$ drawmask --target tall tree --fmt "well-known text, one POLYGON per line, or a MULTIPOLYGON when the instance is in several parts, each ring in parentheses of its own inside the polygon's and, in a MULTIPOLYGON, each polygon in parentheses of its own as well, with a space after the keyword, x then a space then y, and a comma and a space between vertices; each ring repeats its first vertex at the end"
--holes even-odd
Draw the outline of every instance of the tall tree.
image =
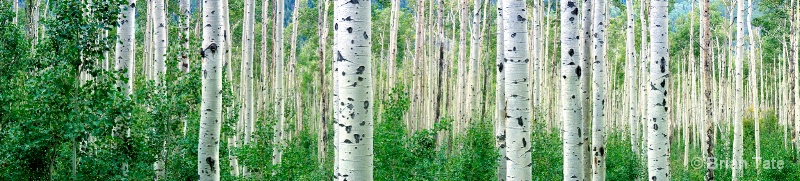
MULTIPOLYGON (((468 111, 470 116, 478 111, 474 104, 478 104, 478 90, 479 58, 479 53, 481 44, 481 40, 482 34, 480 29, 481 19, 481 4, 482 0, 474 0, 472 15, 472 19, 470 31, 471 31, 470 58, 469 73, 468 77, 469 81, 469 91, 467 103, 468 109, 465 111, 468 111)), ((524 13, 523 16, 527 17, 524 13)))
POLYGON ((532 175, 531 166, 531 147, 532 141, 530 137, 530 92, 529 65, 530 61, 528 53, 528 48, 526 9, 525 1, 521 0, 503 0, 503 23, 504 35, 503 39, 504 59, 499 69, 504 69, 505 78, 504 83, 506 107, 505 121, 507 136, 506 146, 507 173, 506 180, 512 181, 521 180, 530 180, 532 175))
POLYGON ((704 144, 706 144, 706 150, 701 150, 705 152, 706 170, 705 179, 710 181, 715 179, 714 177, 715 161, 714 151, 715 137, 715 120, 713 116, 713 107, 712 94, 713 82, 711 79, 714 74, 712 70, 711 43, 710 39, 711 35, 710 28, 710 19, 709 14, 710 0, 701 0, 702 7, 701 11, 702 15, 701 24, 701 33, 703 37, 701 44, 701 60, 703 64, 703 75, 701 84, 704 88, 704 94, 706 107, 705 108, 705 117, 706 117, 704 127, 706 138, 704 144))
POLYGON ((745 0, 737 0, 736 34, 735 69, 735 102, 733 114, 734 127, 732 167, 732 179, 737 180, 741 177, 743 162, 743 124, 742 119, 744 113, 743 108, 744 95, 743 88, 743 75, 744 43, 744 22, 745 14, 744 6, 745 0))
MULTIPOLYGON (((760 165, 761 160, 760 139, 760 121, 759 112, 760 110, 758 96, 759 91, 758 88, 758 84, 756 62, 756 52, 755 41, 754 37, 756 33, 752 26, 753 0, 748 0, 747 13, 747 24, 749 39, 749 49, 750 69, 749 80, 751 88, 751 98, 753 105, 753 117, 755 125, 754 127, 756 155, 756 166, 760 165)), ((761 167, 757 167, 758 170, 761 167)))
POLYGON ((284 144, 284 132, 285 134, 284 126, 285 122, 284 109, 284 81, 283 73, 284 67, 284 56, 283 52, 284 48, 283 43, 283 29, 284 24, 283 20, 284 14, 284 0, 277 0, 275 20, 275 39, 273 44, 275 57, 274 59, 275 63, 275 89, 274 104, 275 113, 277 116, 278 122, 274 129, 273 145, 276 145, 273 147, 272 164, 279 164, 282 156, 282 147, 284 144))
POLYGON ((318 157, 320 165, 323 165, 327 153, 326 149, 327 145, 328 117, 328 101, 326 81, 326 69, 327 61, 326 56, 327 48, 328 22, 328 0, 319 0, 318 10, 319 36, 319 44, 320 68, 319 73, 320 89, 320 119, 317 142, 318 142, 318 157))
POLYGON ((295 109, 295 135, 302 127, 302 103, 298 80, 299 70, 297 66, 297 55, 296 53, 297 47, 298 25, 301 23, 298 21, 299 17, 299 11, 301 7, 300 1, 295 0, 294 9, 292 16, 292 30, 290 51, 290 65, 289 80, 291 84, 289 87, 293 97, 295 97, 294 101, 295 109))
POLYGON ((18 22, 18 18, 19 14, 18 12, 19 8, 19 4, 18 0, 11 0, 13 3, 12 7, 12 11, 14 14, 14 16, 12 20, 12 23, 16 25, 18 22))
POLYGON ((390 30, 389 50, 387 70, 388 68, 388 86, 395 86, 396 62, 398 48, 397 45, 397 35, 399 28, 400 4, 400 0, 392 0, 391 5, 390 30))
POLYGON ((497 160, 498 161, 497 176, 497 181, 502 181, 506 179, 507 166, 506 159, 506 145, 505 141, 506 135, 506 112, 505 105, 506 107, 505 90, 505 73, 503 72, 504 64, 503 66, 504 54, 504 28, 505 30, 504 22, 505 20, 503 16, 503 0, 497 2, 497 21, 496 56, 496 96, 495 101, 496 105, 495 118, 495 130, 496 146, 500 155, 497 160))
POLYGON ((180 40, 182 43, 182 47, 179 59, 181 60, 179 67, 180 70, 187 73, 189 72, 189 56, 188 58, 189 50, 189 42, 190 36, 189 34, 191 14, 190 0, 180 0, 179 5, 181 16, 180 18, 181 22, 180 28, 181 26, 180 40))
POLYGON ((605 123, 606 85, 607 83, 605 79, 606 74, 605 67, 605 32, 606 0, 600 0, 594 2, 593 22, 594 26, 593 28, 592 43, 594 49, 592 53, 594 60, 592 64, 592 79, 593 83, 592 92, 594 97, 592 115, 592 154, 592 176, 591 180, 595 180, 600 181, 605 179, 605 123))
MULTIPOLYGON (((593 24, 592 14, 593 0, 584 0, 581 4, 581 32, 580 36, 585 38, 579 38, 580 42, 580 66, 583 68, 587 68, 591 67, 592 59, 591 54, 592 56, 592 38, 590 38, 592 33, 592 22, 593 24)), ((582 119, 581 128, 583 133, 588 134, 591 132, 592 109, 590 108, 591 100, 591 85, 592 71, 584 71, 586 75, 579 77, 580 83, 580 96, 582 107, 582 119)), ((591 147, 590 143, 589 136, 580 136, 583 140, 582 148, 583 148, 582 152, 584 180, 590 180, 592 177, 592 173, 590 172, 592 168, 590 160, 591 147)))
POLYGON ((254 39, 255 13, 255 0, 244 0, 244 19, 241 43, 242 41, 242 52, 240 84, 242 96, 242 110, 241 119, 244 126, 244 138, 244 143, 245 145, 249 144, 253 135, 252 135, 255 117, 254 115, 253 72, 254 39))
POLYGON ((334 133, 337 144, 335 148, 334 173, 334 180, 373 180, 373 109, 372 76, 370 59, 371 55, 371 2, 354 0, 334 0, 334 42, 333 49, 335 62, 333 75, 338 77, 335 81, 334 88, 337 95, 334 100, 335 110, 334 133))
POLYGON ((584 180, 584 158, 583 160, 584 141, 582 133, 585 133, 582 117, 583 109, 580 88, 581 82, 582 64, 580 61, 580 50, 578 50, 580 41, 579 24, 583 22, 578 20, 578 3, 574 0, 561 0, 561 21, 561 76, 561 115, 564 122, 562 127, 563 137, 563 176, 564 180, 584 180))
POLYGON ((165 0, 154 0, 153 6, 154 32, 153 42, 154 46, 154 59, 153 74, 155 82, 160 86, 161 80, 161 76, 163 76, 166 71, 165 62, 166 58, 168 41, 167 37, 166 4, 165 0))
POLYGON ((136 10, 135 6, 136 0, 128 0, 120 7, 121 11, 118 20, 119 28, 117 31, 119 38, 116 45, 116 53, 117 59, 115 69, 120 72, 125 72, 124 77, 128 80, 123 82, 122 80, 117 82, 117 86, 121 88, 123 92, 128 95, 132 94, 135 71, 135 21, 135 14, 136 10))
POLYGON ((650 44, 650 82, 648 109, 648 149, 647 156, 648 162, 647 166, 650 180, 670 180, 669 165, 670 145, 669 147, 667 113, 668 105, 666 100, 668 87, 669 75, 669 42, 667 30, 668 26, 668 0, 651 0, 650 13, 650 22, 649 27, 652 41, 650 44))
POLYGON ((637 72, 638 68, 638 62, 636 58, 635 37, 634 5, 633 1, 626 1, 626 11, 627 15, 626 28, 626 61, 629 67, 628 74, 629 72, 630 89, 628 93, 629 99, 629 129, 630 133, 631 149, 635 156, 638 156, 639 150, 638 140, 639 136, 639 125, 638 96, 638 81, 639 77, 637 72))
POLYGON ((220 132, 221 126, 222 94, 222 55, 219 48, 219 44, 223 41, 223 26, 221 14, 222 10, 221 4, 219 0, 206 0, 203 4, 203 34, 202 51, 201 55, 202 59, 202 68, 205 75, 202 78, 202 98, 201 105, 198 152, 198 170, 199 180, 204 181, 216 181, 220 180, 219 153, 220 132))

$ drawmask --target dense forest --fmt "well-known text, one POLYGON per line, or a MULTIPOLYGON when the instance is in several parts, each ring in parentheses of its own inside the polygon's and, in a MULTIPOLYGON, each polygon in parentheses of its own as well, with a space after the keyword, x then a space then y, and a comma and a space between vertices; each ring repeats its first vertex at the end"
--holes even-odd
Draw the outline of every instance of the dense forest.
POLYGON ((800 180, 800 70, 800 0, 309 0, 0 0, 0 180, 495 180, 800 180))

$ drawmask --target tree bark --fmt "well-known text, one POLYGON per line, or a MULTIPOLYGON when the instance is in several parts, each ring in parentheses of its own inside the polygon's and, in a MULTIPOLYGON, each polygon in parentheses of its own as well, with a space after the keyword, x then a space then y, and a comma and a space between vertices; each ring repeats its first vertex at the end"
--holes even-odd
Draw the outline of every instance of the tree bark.
POLYGON ((203 39, 201 55, 203 59, 202 66, 203 71, 202 84, 202 94, 200 128, 198 151, 198 170, 199 180, 204 181, 216 181, 220 180, 219 154, 219 138, 221 126, 222 92, 222 55, 218 46, 223 40, 221 9, 221 4, 219 0, 206 0, 203 4, 203 24, 208 25, 203 27, 203 39))
MULTIPOLYGON (((584 144, 582 144, 583 149, 582 153, 584 176, 583 180, 589 180, 593 177, 591 172, 592 168, 590 157, 591 159, 590 153, 591 141, 588 136, 592 130, 591 119, 592 121, 591 96, 591 85, 592 71, 584 71, 585 76, 579 76, 580 84, 580 96, 582 107, 582 132, 587 135, 582 135, 581 138, 584 144)), ((580 67, 587 69, 592 66, 592 47, 591 49, 592 41, 591 35, 592 33, 592 22, 593 24, 592 14, 593 0, 583 0, 581 7, 581 34, 579 39, 581 48, 580 53, 581 58, 580 67)))
POLYGON ((745 14, 744 6, 745 0, 737 0, 736 35, 736 48, 735 55, 736 53, 735 66, 735 102, 733 114, 734 128, 734 135, 732 165, 732 178, 734 181, 740 179, 742 172, 743 162, 743 113, 744 115, 743 106, 744 97, 743 86, 743 79, 744 40, 744 22, 745 14))
POLYGON ((506 145, 505 141, 506 135, 506 127, 505 122, 507 112, 505 108, 506 104, 505 93, 505 73, 503 72, 504 46, 504 28, 505 30, 503 12, 503 0, 497 2, 497 41, 496 50, 497 48, 496 57, 496 96, 495 101, 496 105, 495 120, 495 127, 494 131, 496 139, 496 146, 500 155, 498 158, 497 179, 499 181, 504 181, 506 178, 507 166, 506 159, 506 145))
POLYGON ((629 77, 630 85, 629 96, 629 129, 630 133, 631 149, 635 156, 638 156, 639 150, 638 140, 639 136, 639 121, 638 100, 639 102, 638 93, 638 82, 639 74, 637 73, 638 67, 638 62, 635 55, 636 54, 635 43, 635 36, 634 5, 633 1, 626 1, 627 24, 626 33, 626 61, 629 65, 629 77))
POLYGON ((338 77, 334 86, 337 95, 334 100, 335 104, 335 116, 334 129, 335 139, 338 143, 335 148, 336 159, 334 163, 334 180, 373 180, 373 114, 372 75, 370 62, 371 54, 371 22, 370 1, 351 1, 335 0, 334 5, 334 42, 333 49, 335 53, 334 76, 338 77))
POLYGON ((154 47, 154 64, 153 68, 154 74, 153 74, 156 84, 159 85, 162 81, 161 77, 163 76, 166 71, 165 62, 166 58, 168 41, 167 36, 167 30, 166 11, 166 7, 165 0, 155 0, 153 5, 154 33, 153 41, 154 47))
POLYGON ((580 61, 579 46, 580 40, 579 26, 582 22, 578 22, 578 6, 576 0, 561 0, 561 27, 561 79, 561 115, 564 121, 562 126, 563 140, 563 180, 584 180, 584 158, 583 160, 584 142, 583 135, 585 132, 582 114, 582 103, 583 99, 579 91, 581 87, 581 76, 583 65, 580 61))
POLYGON ((126 3, 121 6, 121 11, 118 18, 119 29, 117 31, 119 38, 116 45, 115 54, 117 57, 115 68, 118 72, 125 72, 123 80, 117 81, 117 86, 128 96, 132 95, 135 69, 135 24, 136 0, 127 0, 126 3))
POLYGON ((594 22, 592 47, 595 49, 592 52, 594 59, 592 66, 593 71, 592 76, 593 86, 592 90, 594 99, 593 103, 592 120, 592 162, 592 175, 591 179, 599 181, 605 180, 605 133, 605 119, 606 87, 607 83, 605 79, 606 74, 605 69, 605 29, 606 3, 604 0, 594 1, 593 24, 594 22))
POLYGON ((706 117, 704 127, 706 139, 704 144, 706 144, 704 152, 705 157, 706 169, 705 179, 710 181, 715 179, 714 175, 715 165, 714 147, 715 143, 715 120, 713 116, 714 111, 713 110, 714 107, 712 99, 712 81, 710 80, 714 74, 712 71, 711 43, 710 39, 711 35, 710 30, 710 19, 709 14, 710 0, 701 0, 702 7, 701 11, 702 15, 701 24, 701 33, 703 36, 701 44, 701 60, 703 64, 703 75, 701 84, 704 88, 704 96, 706 101, 705 114, 704 116, 706 117))
POLYGON ((326 69, 327 61, 326 56, 327 48, 328 22, 328 0, 320 0, 321 4, 319 4, 318 11, 319 33, 319 37, 320 73, 319 71, 320 91, 319 97, 320 105, 320 119, 318 135, 318 160, 321 167, 324 164, 327 157, 327 149, 328 113, 328 101, 326 81, 326 69))
POLYGON ((302 103, 301 94, 300 90, 298 77, 299 73, 299 69, 297 67, 297 57, 296 53, 297 49, 297 43, 298 25, 301 23, 298 21, 299 17, 299 11, 301 7, 300 1, 295 0, 294 9, 292 17, 292 31, 290 53, 290 64, 289 81, 291 82, 290 91, 293 95, 291 96, 295 97, 294 101, 295 109, 295 126, 294 135, 298 133, 302 128, 302 103))
POLYGON ((652 40, 650 54, 652 55, 650 59, 650 83, 648 107, 648 152, 648 172, 650 180, 670 180, 669 168, 669 161, 670 149, 668 135, 668 123, 666 115, 668 108, 666 97, 667 95, 669 76, 669 60, 668 43, 669 41, 667 32, 668 22, 667 16, 668 12, 668 0, 651 0, 650 24, 649 25, 652 40))
POLYGON ((756 169, 760 170, 761 161, 760 138, 760 118, 759 113, 760 109, 759 104, 760 104, 758 99, 759 97, 758 83, 756 63, 756 53, 755 40, 754 38, 755 34, 754 30, 752 26, 753 0, 748 0, 747 13, 747 25, 749 37, 749 42, 750 76, 751 98, 753 105, 754 132, 755 141, 756 169))
POLYGON ((282 155, 282 147, 284 144, 284 132, 285 134, 284 126, 285 122, 284 111, 285 102, 283 89, 284 83, 284 56, 283 51, 284 47, 283 45, 284 7, 284 0, 277 0, 276 9, 275 22, 275 39, 273 44, 275 56, 274 60, 276 65, 275 72, 275 82, 274 111, 277 116, 278 122, 274 129, 273 148, 272 162, 275 166, 280 163, 282 155))
POLYGON ((504 87, 506 106, 505 122, 508 141, 507 142, 506 155, 507 173, 506 180, 512 181, 521 180, 530 180, 532 175, 531 166, 531 152, 530 152, 532 141, 530 138, 530 92, 529 65, 530 61, 528 53, 528 48, 526 9, 525 1, 519 0, 504 0, 502 9, 503 19, 504 35, 503 39, 504 59, 498 68, 504 71, 504 87))
POLYGON ((190 0, 180 0, 179 6, 181 13, 181 32, 182 30, 181 37, 182 46, 181 54, 179 58, 181 61, 179 65, 179 69, 184 73, 188 73, 190 64, 188 55, 190 50, 189 43, 190 36, 189 33, 191 14, 190 0))
POLYGON ((244 127, 244 143, 245 145, 249 144, 253 136, 252 134, 254 126, 254 107, 253 64, 254 46, 255 38, 254 40, 255 12, 255 0, 244 0, 244 20, 242 34, 242 53, 241 68, 242 70, 240 80, 241 90, 243 98, 242 107, 242 119, 244 127))

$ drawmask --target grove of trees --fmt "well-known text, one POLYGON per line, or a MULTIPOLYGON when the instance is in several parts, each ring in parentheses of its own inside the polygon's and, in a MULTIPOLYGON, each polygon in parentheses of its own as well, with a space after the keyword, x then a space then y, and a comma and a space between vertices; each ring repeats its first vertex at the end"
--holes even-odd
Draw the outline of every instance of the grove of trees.
POLYGON ((329 0, 0 0, 0 180, 499 180, 800 180, 800 70, 800 0, 329 0))

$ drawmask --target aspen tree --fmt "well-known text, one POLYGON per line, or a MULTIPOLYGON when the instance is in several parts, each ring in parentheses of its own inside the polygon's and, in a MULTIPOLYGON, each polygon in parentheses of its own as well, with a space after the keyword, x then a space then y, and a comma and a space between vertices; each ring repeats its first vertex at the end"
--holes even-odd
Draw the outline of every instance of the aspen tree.
POLYGON ((648 109, 648 150, 647 154, 648 164, 648 173, 650 180, 670 180, 669 165, 670 146, 668 136, 668 123, 666 115, 668 108, 666 99, 668 87, 669 71, 668 32, 667 34, 668 21, 667 17, 668 11, 668 0, 651 0, 650 22, 649 26, 651 33, 650 64, 650 73, 648 109))
POLYGON ((526 8, 525 1, 519 0, 504 0, 502 9, 504 33, 503 41, 504 49, 502 66, 505 76, 504 83, 506 107, 505 123, 507 136, 506 143, 506 157, 507 173, 506 180, 512 181, 521 180, 530 180, 532 172, 531 169, 531 157, 530 120, 530 94, 529 63, 527 29, 526 8))
MULTIPOLYGON (((580 84, 580 96, 582 107, 582 121, 581 125, 582 133, 587 135, 581 135, 583 149, 582 154, 584 176, 583 180, 590 180, 592 177, 592 164, 590 160, 591 148, 591 142, 590 138, 592 118, 591 99, 590 100, 592 87, 591 85, 592 71, 584 71, 585 76, 579 76, 580 84)), ((578 38, 580 42, 580 67, 590 70, 592 59, 592 37, 592 28, 593 19, 592 14, 593 0, 582 0, 581 7, 581 33, 579 36, 584 38, 578 38)))
POLYGON ((221 122, 222 99, 222 55, 219 48, 219 43, 223 42, 223 27, 221 13, 221 5, 219 0, 206 0, 203 4, 203 37, 201 57, 203 58, 202 63, 203 74, 202 79, 202 99, 200 108, 201 112, 198 152, 198 170, 199 180, 204 181, 216 181, 220 180, 219 154, 219 138, 222 121, 221 122))
POLYGON ((147 0, 146 6, 147 6, 145 15, 146 23, 144 42, 144 51, 143 49, 144 55, 143 69, 145 76, 146 80, 152 80, 151 71, 152 73, 153 43, 153 20, 152 16, 153 12, 153 0, 147 0))
POLYGON ((584 142, 583 135, 586 131, 583 127, 582 114, 582 104, 581 91, 579 93, 581 76, 583 65, 579 58, 581 50, 578 50, 580 41, 579 24, 581 23, 578 19, 578 3, 574 0, 560 0, 561 21, 560 31, 561 33, 561 90, 561 115, 563 122, 562 128, 563 138, 563 180, 584 180, 584 158, 583 160, 584 142))
POLYGON ((182 47, 181 54, 179 58, 181 61, 179 65, 179 69, 187 74, 189 71, 189 59, 188 55, 189 47, 189 31, 191 14, 190 9, 190 0, 180 0, 179 5, 181 16, 181 37, 182 47))
POLYGON ((12 7, 12 11, 14 14, 14 16, 12 20, 12 23, 16 25, 17 23, 18 25, 18 20, 19 14, 18 12, 19 8, 19 4, 18 0, 11 0, 13 3, 12 7))
POLYGON ((373 180, 373 111, 372 75, 370 62, 371 54, 371 2, 364 0, 334 0, 334 43, 333 48, 335 65, 333 75, 338 77, 334 86, 336 97, 334 101, 336 106, 334 112, 335 117, 334 128, 335 139, 338 143, 335 147, 334 180, 373 180))
POLYGON ((242 71, 240 79, 243 99, 242 106, 243 111, 242 117, 244 128, 244 145, 249 144, 253 135, 252 134, 255 119, 254 110, 253 63, 254 40, 255 12, 255 0, 244 0, 244 19, 242 37, 242 54, 241 67, 242 71))
MULTIPOLYGON (((471 25, 470 32, 471 30, 470 59, 468 81, 469 90, 467 103, 468 109, 467 108, 469 118, 466 119, 471 121, 471 116, 477 112, 475 104, 479 104, 478 93, 478 87, 479 61, 479 54, 481 43, 480 44, 481 35, 480 26, 481 20, 481 16, 480 12, 481 8, 481 0, 474 0, 471 25)), ((524 13, 523 16, 527 16, 524 13)))
POLYGON ((127 0, 124 4, 120 6, 121 11, 118 18, 119 28, 117 32, 119 39, 116 43, 115 55, 117 56, 115 68, 118 72, 126 72, 123 76, 126 81, 121 80, 117 82, 117 86, 121 88, 122 92, 129 96, 133 93, 133 86, 135 71, 135 25, 136 0, 127 0))
POLYGON ((458 113, 456 122, 454 125, 454 133, 459 134, 461 133, 461 127, 467 122, 464 120, 468 119, 468 114, 466 108, 467 104, 466 100, 468 99, 466 89, 467 83, 463 78, 469 76, 465 73, 467 72, 466 62, 466 43, 467 9, 466 11, 467 5, 466 0, 461 0, 460 7, 460 20, 459 18, 460 26, 459 43, 458 66, 458 89, 457 87, 458 93, 456 94, 458 97, 458 113))
POLYGON ((748 21, 747 25, 749 37, 749 42, 750 76, 750 82, 753 107, 754 131, 755 137, 756 151, 756 168, 760 170, 761 155, 760 144, 760 121, 759 112, 760 110, 758 96, 759 91, 758 89, 758 80, 756 70, 756 50, 754 36, 756 35, 752 26, 753 0, 748 0, 747 15, 747 19, 748 21))
POLYGON ((649 48, 648 39, 648 32, 647 23, 648 15, 646 9, 650 7, 648 7, 648 0, 641 0, 640 7, 640 25, 642 26, 641 30, 640 59, 640 91, 639 99, 640 111, 641 135, 640 144, 642 152, 641 153, 645 161, 647 157, 646 148, 647 150, 648 132, 648 126, 647 121, 648 107, 647 103, 648 95, 649 74, 648 70, 650 53, 648 52, 649 48))
POLYGON ((639 124, 638 97, 638 89, 637 89, 639 74, 637 73, 638 67, 636 56, 635 41, 635 36, 634 5, 633 1, 626 1, 627 24, 626 31, 626 61, 629 66, 628 74, 630 74, 629 79, 630 83, 629 100, 629 123, 631 146, 632 151, 636 157, 638 156, 639 150, 638 142, 639 134, 639 124))
POLYGON ((328 99, 326 82, 326 69, 327 61, 326 57, 327 47, 328 23, 327 25, 328 17, 328 0, 321 0, 318 9, 319 37, 320 73, 319 71, 320 91, 320 119, 317 142, 318 142, 318 160, 320 165, 322 165, 327 157, 327 149, 328 113, 328 99))
POLYGON ((744 113, 743 110, 744 105, 743 104, 744 99, 743 95, 743 70, 744 48, 744 6, 745 0, 737 0, 736 35, 735 68, 735 102, 733 114, 734 128, 734 135, 732 165, 732 179, 737 180, 741 177, 743 162, 743 123, 742 119, 744 113))
POLYGON ((701 52, 701 59, 703 66, 702 81, 701 83, 704 88, 705 106, 705 120, 704 129, 706 138, 704 144, 706 149, 702 150, 705 154, 706 171, 705 178, 707 180, 714 180, 715 160, 714 146, 715 144, 715 121, 713 113, 714 104, 712 98, 712 88, 711 84, 713 84, 712 77, 714 74, 712 70, 711 43, 710 39, 711 35, 710 26, 710 19, 709 14, 710 0, 701 0, 701 11, 702 15, 701 20, 701 34, 703 35, 700 52, 701 52))
MULTIPOLYGON (((292 95, 289 96, 295 97, 294 101, 295 109, 295 129, 294 133, 296 134, 298 129, 302 129, 302 101, 300 97, 300 93, 299 89, 298 78, 299 71, 297 67, 297 57, 296 53, 297 49, 297 43, 298 25, 301 23, 297 20, 299 19, 300 1, 295 0, 294 9, 292 16, 292 29, 290 53, 290 57, 289 59, 290 65, 289 70, 290 68, 289 77, 290 84, 289 88, 292 95)), ((290 134, 290 138, 295 134, 290 134)))
POLYGON ((390 30, 390 34, 388 62, 388 84, 390 85, 389 90, 395 85, 396 68, 397 48, 397 35, 399 27, 399 20, 400 12, 399 8, 400 4, 400 0, 392 0, 391 5, 390 30))
POLYGON ((591 148, 592 156, 592 168, 591 166, 592 175, 591 180, 601 181, 606 179, 605 176, 605 123, 606 85, 608 84, 605 79, 606 74, 605 65, 605 25, 606 7, 605 0, 600 0, 593 3, 595 7, 593 14, 593 25, 592 46, 594 49, 592 53, 594 60, 592 64, 592 76, 593 85, 592 92, 593 100, 592 123, 592 150, 591 148))
POLYGON ((273 148, 272 163, 276 165, 280 163, 282 155, 282 147, 284 144, 284 135, 285 131, 284 126, 285 122, 284 111, 285 102, 284 95, 284 80, 283 73, 284 75, 283 34, 284 0, 277 0, 275 19, 275 39, 273 44, 274 48, 273 52, 275 55, 274 62, 275 60, 275 82, 274 111, 277 116, 278 122, 274 129, 273 148))
POLYGON ((497 180, 502 181, 506 179, 507 166, 506 159, 506 146, 505 142, 506 134, 506 113, 505 105, 506 107, 505 90, 505 73, 503 72, 504 66, 503 62, 504 56, 504 28, 505 30, 503 14, 503 1, 497 1, 497 19, 496 58, 496 86, 495 103, 496 103, 494 131, 496 140, 496 145, 500 156, 498 157, 497 180))
MULTIPOLYGON (((689 63, 690 65, 690 73, 693 79, 694 75, 695 58, 694 53, 694 0, 691 0, 690 11, 689 13, 690 15, 689 47, 689 53, 690 59, 689 63)), ((690 120, 686 119, 682 119, 682 123, 684 142, 684 146, 683 165, 684 169, 688 169, 689 157, 689 142, 689 133, 691 125, 690 120)), ((686 110, 691 113, 694 109, 680 109, 687 107, 692 108, 691 104, 695 101, 690 101, 690 105, 686 105, 685 100, 683 107, 678 108, 681 110, 686 110)), ((694 79, 687 81, 687 85, 688 84, 694 85, 694 79)), ((695 94, 689 93, 691 98, 695 94)), ((681 72, 684 69, 681 67, 681 72)), ((678 79, 681 80, 686 80, 684 79, 678 79)), ((684 77, 683 75, 680 77, 684 77)))
POLYGON ((154 0, 153 8, 154 7, 153 13, 154 25, 153 23, 154 31, 153 43, 154 45, 154 64, 153 68, 154 74, 153 74, 155 82, 160 86, 161 80, 161 76, 163 76, 166 71, 165 63, 167 50, 167 31, 166 24, 167 26, 166 15, 166 7, 165 0, 154 0))

